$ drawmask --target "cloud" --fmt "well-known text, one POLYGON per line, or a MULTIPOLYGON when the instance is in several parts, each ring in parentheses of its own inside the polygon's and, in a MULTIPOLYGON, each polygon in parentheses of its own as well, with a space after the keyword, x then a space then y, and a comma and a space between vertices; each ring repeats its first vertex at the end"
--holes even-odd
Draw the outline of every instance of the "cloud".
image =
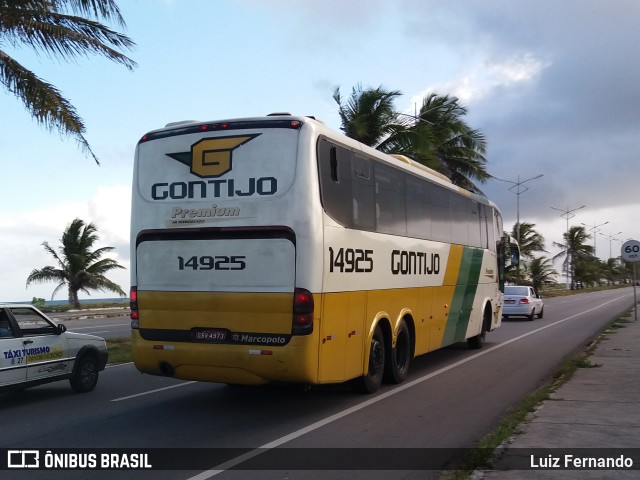
MULTIPOLYGON (((565 223, 551 207, 588 205, 570 224, 598 224, 609 221, 603 231, 595 233, 599 256, 609 256, 609 241, 601 233, 623 232, 619 238, 640 237, 638 214, 640 201, 636 194, 640 168, 637 151, 637 133, 640 129, 640 68, 640 50, 631 46, 640 44, 640 31, 635 20, 640 16, 640 3, 632 1, 611 3, 592 1, 543 2, 494 0, 480 3, 466 1, 445 3, 428 0, 405 0, 400 11, 409 12, 405 16, 405 34, 421 42, 435 43, 458 60, 457 65, 448 79, 426 85, 411 98, 410 111, 429 92, 456 95, 469 110, 468 123, 484 132, 488 142, 488 170, 496 176, 517 181, 544 174, 542 178, 527 184, 531 189, 520 196, 520 219, 538 224, 549 244, 562 241, 565 223)), ((490 181, 481 188, 502 209, 508 228, 516 221, 516 197, 504 182, 490 181)), ((616 242, 612 241, 611 254, 616 255, 616 242)))
POLYGON ((511 95, 517 92, 522 92, 533 82, 539 79, 544 69, 550 67, 550 61, 538 58, 531 52, 509 58, 502 58, 495 60, 482 60, 463 71, 459 75, 444 83, 433 85, 411 97, 411 105, 420 105, 422 101, 429 93, 446 94, 457 97, 463 105, 469 106, 495 94, 507 92, 511 95))

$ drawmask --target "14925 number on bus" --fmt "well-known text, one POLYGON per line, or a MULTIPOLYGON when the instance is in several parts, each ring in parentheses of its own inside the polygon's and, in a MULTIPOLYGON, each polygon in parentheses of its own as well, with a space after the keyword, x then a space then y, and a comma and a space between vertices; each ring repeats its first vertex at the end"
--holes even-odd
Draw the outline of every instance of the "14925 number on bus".
POLYGON ((179 270, 186 270, 190 269, 195 270, 244 270, 246 267, 246 256, 227 256, 222 255, 218 256, 192 256, 186 259, 182 256, 178 256, 178 266, 179 270))
POLYGON ((333 247, 329 247, 329 253, 330 273, 337 271, 341 273, 350 273, 354 272, 361 273, 373 272, 373 250, 369 250, 346 248, 340 248, 335 251, 333 247))

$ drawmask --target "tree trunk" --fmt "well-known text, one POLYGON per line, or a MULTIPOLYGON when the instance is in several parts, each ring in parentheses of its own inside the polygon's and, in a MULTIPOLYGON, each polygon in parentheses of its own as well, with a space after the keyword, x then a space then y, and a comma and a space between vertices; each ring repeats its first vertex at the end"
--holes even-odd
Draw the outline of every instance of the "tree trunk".
POLYGON ((70 288, 69 293, 69 303, 73 305, 75 309, 81 309, 81 305, 79 301, 78 294, 78 290, 72 291, 70 288))

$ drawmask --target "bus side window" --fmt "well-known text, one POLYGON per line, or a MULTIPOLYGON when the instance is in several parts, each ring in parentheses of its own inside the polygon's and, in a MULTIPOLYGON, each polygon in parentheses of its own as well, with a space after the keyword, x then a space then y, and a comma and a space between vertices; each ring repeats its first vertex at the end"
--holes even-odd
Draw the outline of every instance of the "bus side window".
POLYGON ((375 200, 375 188, 372 176, 370 159, 356 154, 353 157, 352 184, 353 194, 352 198, 353 218, 352 227, 370 231, 375 231, 376 223, 375 200))
POLYGON ((451 193, 444 188, 434 185, 431 193, 432 229, 432 239, 437 241, 448 242, 452 241, 451 199, 451 193))
POLYGON ((407 234, 412 237, 427 239, 433 238, 432 233, 431 206, 431 184, 420 180, 412 176, 406 176, 406 203, 407 225, 407 234))
POLYGON ((350 226, 352 221, 351 200, 352 196, 351 187, 351 166, 350 158, 351 154, 349 150, 321 139, 318 144, 318 166, 320 179, 321 199, 325 212, 339 223, 345 226, 350 226))
POLYGON ((375 166, 375 188, 376 210, 376 232, 389 233, 399 235, 406 236, 407 232, 406 210, 405 203, 406 199, 405 194, 405 174, 393 168, 377 163, 375 166))
POLYGON ((334 145, 330 149, 330 165, 331 179, 335 182, 339 182, 338 169, 337 149, 334 145))

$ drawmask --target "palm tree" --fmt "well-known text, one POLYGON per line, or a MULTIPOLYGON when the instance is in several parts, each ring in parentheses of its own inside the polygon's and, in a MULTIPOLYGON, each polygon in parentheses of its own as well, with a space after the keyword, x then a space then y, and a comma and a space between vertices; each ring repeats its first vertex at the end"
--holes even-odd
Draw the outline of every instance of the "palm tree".
POLYGON ((75 137, 83 150, 99 163, 84 135, 86 129, 84 123, 70 102, 51 84, 46 82, 6 53, 3 47, 7 44, 14 46, 26 45, 53 57, 64 59, 74 59, 88 53, 99 54, 130 69, 135 67, 135 62, 117 50, 131 47, 135 44, 128 37, 105 26, 100 21, 114 21, 124 28, 125 23, 114 0, 0 0, 0 83, 10 92, 20 99, 36 121, 48 128, 75 137))
POLYGON ((47 242, 43 243, 45 250, 52 255, 57 262, 57 266, 46 266, 40 269, 34 269, 27 278, 26 284, 28 287, 32 283, 59 282, 52 294, 52 299, 61 288, 67 285, 69 302, 76 308, 80 308, 78 292, 82 291, 89 294, 88 290, 111 291, 123 297, 127 295, 120 286, 107 279, 104 275, 110 270, 125 268, 111 258, 101 258, 105 253, 112 251, 115 247, 103 247, 92 251, 93 245, 98 241, 97 229, 93 223, 86 224, 80 219, 75 219, 64 231, 60 240, 59 255, 47 242))
POLYGON ((333 98, 338 103, 342 131, 348 136, 386 153, 406 155, 446 175, 456 185, 472 190, 479 190, 472 180, 483 182, 488 179, 489 175, 485 168, 486 160, 483 155, 486 149, 486 142, 480 131, 469 128, 462 118, 467 112, 466 108, 460 105, 457 98, 432 94, 426 97, 416 117, 396 112, 393 105, 394 99, 401 95, 399 91, 387 91, 381 87, 364 89, 359 85, 353 88, 351 95, 345 103, 341 97, 339 87, 334 90, 333 98))
POLYGON ((556 282, 555 278, 557 274, 553 267, 552 261, 544 256, 532 259, 528 266, 528 272, 531 279, 532 286, 538 290, 540 290, 543 285, 555 284, 556 282))
POLYGON ((604 264, 604 275, 609 285, 615 284, 615 282, 621 280, 624 276, 624 267, 621 266, 616 258, 609 258, 604 264))
POLYGON ((400 120, 393 107, 393 99, 401 95, 400 91, 387 91, 381 86, 375 89, 370 88, 363 90, 362 85, 358 84, 353 90, 349 98, 344 104, 339 87, 335 88, 333 97, 339 106, 339 113, 342 124, 341 128, 347 136, 367 145, 376 148, 385 137, 392 135, 395 131, 404 129, 404 125, 400 120))
POLYGON ((514 224, 512 231, 512 237, 518 239, 520 248, 521 256, 531 259, 533 258, 533 254, 539 252, 546 252, 545 247, 545 241, 543 236, 534 229, 535 224, 523 222, 514 224))
POLYGON ((561 243, 554 242, 554 246, 564 249, 553 257, 554 260, 564 256, 565 258, 563 263, 566 270, 571 277, 571 289, 575 289, 576 273, 576 266, 579 259, 589 258, 593 256, 593 247, 586 242, 591 238, 583 226, 573 226, 563 235, 565 242, 561 243))
POLYGON ((592 257, 583 257, 576 258, 575 265, 575 275, 576 281, 583 285, 592 286, 596 285, 601 286, 603 278, 606 276, 606 268, 604 262, 601 262, 598 258, 592 257))
POLYGON ((435 169, 450 178, 454 184, 475 192, 479 189, 472 180, 486 181, 490 176, 486 170, 486 159, 483 155, 486 151, 486 140, 481 132, 470 128, 463 118, 467 113, 467 108, 461 105, 456 97, 446 95, 442 96, 432 93, 425 98, 419 111, 417 120, 411 129, 413 148, 413 154, 418 160, 422 158, 426 165, 435 162, 435 169))

